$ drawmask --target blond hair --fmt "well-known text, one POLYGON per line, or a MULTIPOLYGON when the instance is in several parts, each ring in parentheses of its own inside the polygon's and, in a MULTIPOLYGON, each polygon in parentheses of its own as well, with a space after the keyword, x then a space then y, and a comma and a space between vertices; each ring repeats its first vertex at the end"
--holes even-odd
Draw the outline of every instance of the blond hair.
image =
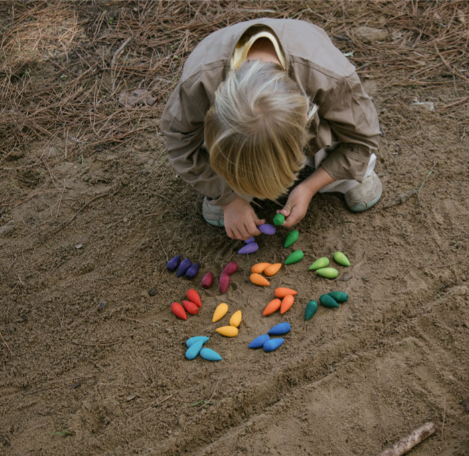
POLYGON ((214 171, 220 176, 240 195, 273 200, 286 193, 293 184, 304 163, 303 149, 308 140, 308 123, 318 109, 300 89, 297 83, 277 64, 255 60, 245 62, 235 71, 230 71, 228 77, 218 88, 215 94, 215 100, 205 118, 205 140, 210 156, 210 162, 214 171))

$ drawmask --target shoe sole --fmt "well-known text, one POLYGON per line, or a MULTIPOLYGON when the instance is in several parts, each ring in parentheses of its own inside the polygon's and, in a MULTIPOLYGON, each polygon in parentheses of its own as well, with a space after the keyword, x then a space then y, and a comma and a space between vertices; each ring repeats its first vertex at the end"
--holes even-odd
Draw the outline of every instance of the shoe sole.
POLYGON ((375 205, 380 199, 382 195, 382 193, 380 193, 378 197, 375 198, 369 202, 365 204, 366 203, 360 203, 350 208, 351 211, 356 212, 363 212, 369 209, 375 205))

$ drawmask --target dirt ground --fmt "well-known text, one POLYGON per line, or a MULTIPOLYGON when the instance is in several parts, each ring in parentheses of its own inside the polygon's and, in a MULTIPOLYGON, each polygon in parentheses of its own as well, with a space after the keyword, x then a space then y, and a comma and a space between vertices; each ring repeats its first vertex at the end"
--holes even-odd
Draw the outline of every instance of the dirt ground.
MULTIPOLYGON (((436 433, 410 452, 415 456, 469 456, 469 164, 468 157, 469 135, 469 5, 463 1, 398 1, 342 2, 163 2, 4 2, 0 4, 1 51, 0 150, 0 455, 235 455, 374 455, 428 421, 436 424, 436 433), (316 195, 306 218, 297 226, 301 236, 294 247, 305 252, 305 260, 282 269, 265 289, 249 282, 251 264, 283 261, 292 249, 282 248, 287 229, 259 238, 260 251, 246 258, 236 254, 242 243, 205 224, 201 215, 202 197, 175 175, 165 156, 165 142, 157 128, 165 102, 178 80, 184 60, 203 37, 220 27, 262 16, 307 20, 323 27, 356 66, 365 87, 374 100, 383 130, 377 169, 384 186, 382 202, 364 214, 351 214, 337 195, 316 195), (248 349, 248 342, 283 320, 293 326, 280 349, 272 353, 248 349), (307 270, 314 259, 344 251, 352 263, 332 282, 307 270), (199 279, 209 270, 215 275, 232 259, 241 265, 226 295, 221 295, 216 285, 203 291, 199 279), (287 314, 261 316, 277 285, 298 289, 298 300, 287 314), (220 363, 184 359, 186 339, 199 334, 211 337, 207 345, 223 356, 220 363), (304 322, 305 303, 333 290, 345 290, 351 298, 337 310, 320 308, 311 321, 304 322), (204 304, 199 314, 181 322, 169 311, 172 301, 181 301, 191 286, 200 292, 204 304), (202 263, 198 278, 190 281, 166 272, 166 260, 177 254, 202 263), (152 105, 125 107, 118 103, 121 92, 146 88, 156 100, 152 105), (239 308, 244 314, 238 338, 223 338, 215 332, 239 308), (229 304, 229 314, 218 324, 211 323, 212 312, 221 301, 229 304)), ((263 202, 257 212, 270 220, 278 206, 263 202)))

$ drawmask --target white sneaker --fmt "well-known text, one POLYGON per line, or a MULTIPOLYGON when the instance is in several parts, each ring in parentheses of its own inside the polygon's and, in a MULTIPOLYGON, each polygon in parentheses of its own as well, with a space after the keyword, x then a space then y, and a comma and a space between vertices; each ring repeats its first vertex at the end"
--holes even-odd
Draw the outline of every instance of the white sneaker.
POLYGON ((224 212, 221 206, 215 206, 209 203, 209 200, 204 196, 202 207, 202 213, 204 218, 206 222, 213 226, 220 227, 224 227, 224 212))
POLYGON ((362 212, 367 210, 374 206, 380 200, 382 193, 382 184, 379 178, 374 171, 362 182, 345 193, 345 200, 349 209, 354 212, 362 212))

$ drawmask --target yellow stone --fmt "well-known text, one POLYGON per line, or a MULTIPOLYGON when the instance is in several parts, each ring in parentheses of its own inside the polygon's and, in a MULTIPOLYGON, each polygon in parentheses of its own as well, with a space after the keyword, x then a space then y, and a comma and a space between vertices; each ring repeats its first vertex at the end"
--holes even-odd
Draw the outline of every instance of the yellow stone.
POLYGON ((242 319, 242 312, 239 310, 233 314, 230 319, 230 326, 237 327, 239 327, 240 324, 242 319))
POLYGON ((235 337, 238 335, 239 331, 237 327, 231 326, 222 326, 224 327, 217 328, 216 331, 220 334, 227 337, 235 337))
POLYGON ((223 318, 225 316, 228 311, 228 306, 226 303, 222 303, 218 305, 213 315, 212 322, 216 322, 223 318))

